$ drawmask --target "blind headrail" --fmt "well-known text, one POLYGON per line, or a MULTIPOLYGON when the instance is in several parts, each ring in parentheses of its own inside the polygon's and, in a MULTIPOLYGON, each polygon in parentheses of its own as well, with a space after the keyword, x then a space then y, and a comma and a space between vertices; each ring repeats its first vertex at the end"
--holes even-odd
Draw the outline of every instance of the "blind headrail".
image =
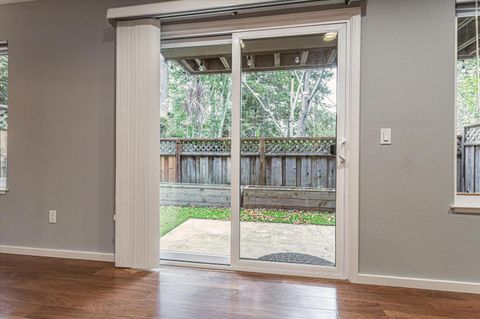
POLYGON ((188 20, 202 18, 208 18, 267 12, 282 10, 292 10, 304 8, 309 8, 321 6, 354 7, 365 7, 365 0, 259 0, 232 0, 219 2, 213 1, 183 0, 185 1, 171 1, 133 6, 114 8, 107 9, 107 18, 112 24, 116 20, 125 20, 145 18, 154 18, 162 20, 162 22, 169 21, 188 20))

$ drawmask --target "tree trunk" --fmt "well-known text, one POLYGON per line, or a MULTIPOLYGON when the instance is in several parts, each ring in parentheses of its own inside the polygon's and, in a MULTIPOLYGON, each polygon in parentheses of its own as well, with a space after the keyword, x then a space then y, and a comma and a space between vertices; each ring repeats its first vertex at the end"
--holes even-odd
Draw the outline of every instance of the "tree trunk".
POLYGON ((219 126, 217 138, 218 136, 219 138, 223 137, 224 123, 225 123, 226 115, 228 110, 226 106, 227 102, 230 98, 230 91, 229 91, 224 100, 222 112, 219 126))
POLYGON ((302 104, 297 123, 297 129, 296 136, 299 137, 304 137, 305 133, 306 127, 305 127, 309 111, 310 101, 310 95, 308 91, 309 87, 310 75, 310 70, 306 70, 308 71, 305 71, 305 75, 303 81, 303 87, 302 104))
POLYGON ((294 77, 292 74, 291 78, 290 89, 290 110, 288 126, 288 137, 292 137, 294 133, 294 128, 293 130, 294 124, 294 116, 295 104, 295 100, 294 93, 295 95, 294 84, 294 77))

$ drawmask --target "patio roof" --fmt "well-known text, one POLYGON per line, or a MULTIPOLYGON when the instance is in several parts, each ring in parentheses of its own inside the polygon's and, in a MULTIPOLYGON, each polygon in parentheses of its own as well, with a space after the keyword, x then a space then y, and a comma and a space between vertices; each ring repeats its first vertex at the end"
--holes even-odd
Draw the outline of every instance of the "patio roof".
MULTIPOLYGON (((242 64, 244 72, 302 69, 326 67, 335 67, 337 60, 337 41, 335 33, 330 39, 322 34, 303 36, 278 38, 256 39, 242 41, 242 64)), ((175 60, 185 70, 191 74, 230 73, 232 60, 231 48, 230 44, 161 49, 165 60, 175 60)))

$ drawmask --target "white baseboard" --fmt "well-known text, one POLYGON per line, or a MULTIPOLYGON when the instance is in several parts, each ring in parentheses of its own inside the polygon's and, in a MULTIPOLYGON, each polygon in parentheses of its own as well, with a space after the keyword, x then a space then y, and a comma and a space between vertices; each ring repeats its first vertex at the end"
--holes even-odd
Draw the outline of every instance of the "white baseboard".
POLYGON ((73 259, 113 262, 114 260, 114 253, 104 253, 84 251, 67 250, 55 249, 39 248, 27 247, 16 246, 0 245, 0 253, 12 254, 25 255, 36 256, 51 257, 73 259))
MULTIPOLYGON (((419 278, 404 277, 367 274, 357 274, 350 278, 350 282, 355 283, 410 288, 435 290, 457 292, 480 294, 480 283, 429 279, 419 278)), ((24 255, 50 257, 73 259, 114 262, 114 253, 105 253, 81 251, 26 247, 16 246, 0 245, 0 253, 24 255)))
POLYGON ((470 282, 451 281, 445 280, 439 280, 418 278, 387 276, 367 274, 358 274, 349 280, 353 283, 377 285, 410 288, 434 290, 456 292, 471 293, 480 294, 480 283, 470 282))

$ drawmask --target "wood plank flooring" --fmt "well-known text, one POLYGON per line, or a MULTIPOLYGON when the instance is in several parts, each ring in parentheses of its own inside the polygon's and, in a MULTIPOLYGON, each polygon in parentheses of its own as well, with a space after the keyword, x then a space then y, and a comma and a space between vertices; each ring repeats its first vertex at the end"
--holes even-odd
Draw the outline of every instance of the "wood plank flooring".
POLYGON ((408 318, 433 319, 460 318, 472 319, 480 318, 480 295, 350 284, 342 281, 322 280, 247 274, 173 267, 161 267, 158 272, 148 272, 117 269, 110 263, 0 254, 0 318, 161 318, 165 319, 256 318, 269 319, 290 318, 294 319, 365 318, 408 318))

